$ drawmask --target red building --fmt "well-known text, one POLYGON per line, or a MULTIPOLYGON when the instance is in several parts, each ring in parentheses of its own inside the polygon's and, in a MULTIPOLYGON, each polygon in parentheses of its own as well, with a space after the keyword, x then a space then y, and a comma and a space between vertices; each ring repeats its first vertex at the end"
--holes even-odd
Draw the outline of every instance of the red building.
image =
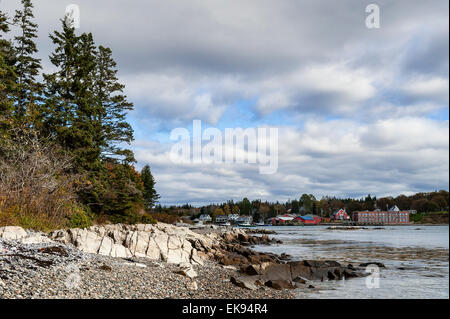
POLYGON ((350 217, 347 213, 345 209, 338 209, 332 216, 332 218, 336 220, 349 220, 350 218, 350 217))
POLYGON ((409 211, 359 211, 353 213, 352 219, 359 224, 409 224, 409 211))
POLYGON ((317 216, 307 215, 305 216, 299 216, 295 218, 295 220, 302 223, 306 225, 316 225, 320 223, 321 222, 321 218, 317 216))

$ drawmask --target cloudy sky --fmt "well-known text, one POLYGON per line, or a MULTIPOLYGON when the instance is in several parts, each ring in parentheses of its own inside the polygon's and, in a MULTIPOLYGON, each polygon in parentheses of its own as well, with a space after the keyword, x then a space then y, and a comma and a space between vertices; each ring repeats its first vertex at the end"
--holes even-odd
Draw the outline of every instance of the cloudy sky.
MULTIPOLYGON (((418 1, 414 0, 379 1, 381 24, 379 29, 367 29, 365 8, 372 1, 274 0, 98 0, 35 0, 35 14, 40 27, 38 44, 46 72, 52 70, 47 56, 53 47, 47 35, 58 27, 68 4, 77 4, 81 12, 81 27, 77 32, 92 32, 97 43, 111 47, 120 69, 120 77, 127 87, 127 95, 135 104, 135 111, 128 116, 135 130, 134 148, 139 167, 150 163, 163 204, 184 203, 200 204, 242 198, 284 201, 298 197, 303 193, 311 193, 320 198, 324 195, 359 197, 369 193, 378 196, 405 194, 449 188, 449 2, 445 0, 418 1), (169 139, 171 130, 179 126, 192 130, 192 120, 201 120, 204 127, 231 128, 277 127, 279 131, 279 167, 276 174, 261 175, 256 164, 175 164, 170 159, 169 152, 174 142, 169 139)), ((12 13, 20 0, 0 0, 1 9, 12 13)))

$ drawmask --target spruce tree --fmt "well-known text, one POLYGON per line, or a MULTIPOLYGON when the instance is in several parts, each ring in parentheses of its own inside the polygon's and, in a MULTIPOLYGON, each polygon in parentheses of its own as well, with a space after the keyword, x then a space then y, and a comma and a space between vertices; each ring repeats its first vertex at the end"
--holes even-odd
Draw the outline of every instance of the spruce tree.
POLYGON ((44 74, 45 86, 45 103, 44 108, 40 114, 43 125, 44 133, 56 135, 58 141, 64 147, 69 147, 67 139, 68 132, 74 121, 75 114, 74 95, 74 83, 75 79, 77 52, 79 39, 75 33, 75 29, 70 27, 64 20, 61 20, 63 29, 62 32, 55 31, 50 37, 53 42, 56 46, 55 50, 50 57, 50 61, 58 70, 52 74, 44 74))
POLYGON ((33 5, 31 0, 22 0, 22 10, 17 10, 14 19, 14 24, 20 28, 20 34, 15 37, 15 41, 16 63, 15 67, 17 76, 16 99, 16 116, 19 120, 23 120, 26 115, 33 121, 37 111, 35 106, 40 95, 41 91, 41 85, 37 82, 36 78, 42 68, 40 59, 33 57, 38 51, 34 39, 37 38, 37 32, 38 26, 31 20, 34 18, 33 11, 33 5))
POLYGON ((91 171, 99 168, 100 153, 99 136, 99 131, 96 127, 96 121, 99 111, 96 105, 96 99, 94 98, 93 87, 96 63, 95 43, 91 34, 76 35, 74 28, 63 20, 62 22, 63 28, 62 32, 55 31, 51 38, 56 46, 55 52, 50 57, 51 62, 58 69, 54 74, 44 75, 46 83, 46 97, 44 121, 44 129, 49 133, 54 133, 61 145, 73 154, 78 169, 82 170, 91 171))
POLYGON ((96 101, 93 90, 96 62, 95 53, 96 47, 91 33, 87 34, 83 33, 80 37, 78 45, 78 54, 76 57, 76 69, 74 81, 74 94, 75 116, 70 131, 70 148, 73 149, 76 155, 76 159, 83 168, 91 171, 98 169, 99 165, 101 150, 100 146, 98 142, 101 138, 101 134, 97 120, 101 111, 96 105, 96 101))
POLYGON ((127 101, 126 97, 123 93, 125 86, 118 82, 116 64, 113 58, 111 49, 101 46, 98 48, 96 60, 97 64, 94 91, 97 101, 99 118, 98 119, 99 127, 102 133, 102 137, 99 142, 102 144, 102 157, 107 158, 122 159, 126 163, 135 162, 134 156, 132 151, 121 148, 121 144, 126 143, 131 143, 133 139, 133 131, 129 123, 126 122, 126 116, 127 112, 133 110, 133 104, 127 101))
POLYGON ((141 174, 141 178, 143 183, 144 189, 144 199, 145 205, 147 209, 151 209, 156 203, 159 200, 160 196, 157 192, 155 188, 155 181, 151 173, 149 164, 147 165, 142 169, 141 174))
POLYGON ((4 36, 10 31, 8 17, 0 10, 0 136, 1 138, 5 137, 8 129, 10 128, 13 121, 12 117, 14 105, 11 95, 15 87, 15 80, 16 76, 14 70, 14 53, 11 44, 4 36))

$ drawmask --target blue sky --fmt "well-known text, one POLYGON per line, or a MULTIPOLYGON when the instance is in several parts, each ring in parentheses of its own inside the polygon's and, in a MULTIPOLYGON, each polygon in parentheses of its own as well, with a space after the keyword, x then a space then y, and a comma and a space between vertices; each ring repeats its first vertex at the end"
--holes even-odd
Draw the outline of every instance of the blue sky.
MULTIPOLYGON (((140 166, 150 163, 163 204, 193 203, 199 204, 243 198, 286 201, 307 193, 322 196, 398 195, 449 188, 449 75, 448 46, 449 30, 448 1, 435 0, 427 1, 411 0, 379 1, 381 24, 380 29, 367 29, 365 8, 371 1, 349 0, 336 1, 314 0, 226 0, 204 1, 200 0, 130 1, 47 0, 35 2, 37 21, 40 27, 38 44, 46 73, 52 69, 48 59, 52 46, 47 34, 58 28, 66 6, 73 3, 80 7, 81 28, 76 32, 92 32, 97 43, 111 47, 129 98, 136 106, 128 118, 135 130, 135 141, 132 145, 140 166), (276 127, 279 131, 278 147, 279 167, 274 175, 260 175, 257 166, 249 164, 179 164, 171 162, 169 152, 174 143, 168 138, 172 129, 182 127, 191 131, 193 120, 201 120, 203 127, 230 128, 276 127)), ((18 6, 19 0, 1 0, 0 7, 10 13, 18 6)))

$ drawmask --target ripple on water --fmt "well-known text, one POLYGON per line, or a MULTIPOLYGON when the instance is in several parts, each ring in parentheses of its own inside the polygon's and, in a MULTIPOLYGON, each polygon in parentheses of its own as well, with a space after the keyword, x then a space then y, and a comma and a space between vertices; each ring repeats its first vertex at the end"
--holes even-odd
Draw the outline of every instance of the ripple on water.
POLYGON ((256 246, 255 250, 278 253, 287 253, 295 259, 333 259, 343 263, 379 261, 385 264, 388 268, 380 270, 379 287, 372 287, 366 285, 367 278, 357 278, 345 281, 316 283, 318 290, 302 291, 297 292, 297 298, 449 298, 449 226, 421 226, 419 231, 415 226, 407 227, 387 227, 383 229, 377 229, 342 231, 330 231, 323 227, 270 227, 278 233, 274 237, 283 241, 283 244, 262 247, 256 246))

